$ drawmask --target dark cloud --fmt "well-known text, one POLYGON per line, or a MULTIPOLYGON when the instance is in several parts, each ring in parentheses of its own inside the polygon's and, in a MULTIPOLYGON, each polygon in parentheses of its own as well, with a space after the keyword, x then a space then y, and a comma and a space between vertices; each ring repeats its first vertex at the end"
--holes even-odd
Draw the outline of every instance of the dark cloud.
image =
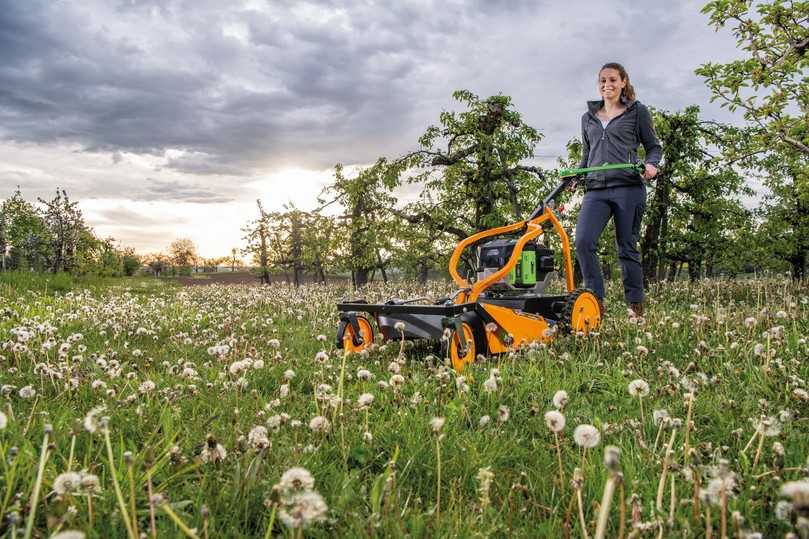
POLYGON ((235 200, 233 197, 223 196, 219 190, 210 190, 175 180, 161 180, 149 178, 146 181, 145 191, 139 196, 129 196, 135 200, 154 201, 167 201, 206 204, 228 203, 235 200))
MULTIPOLYGON (((600 4, 597 13, 591 4, 525 1, 427 2, 226 2, 204 0, 52 2, 0 0, 0 139, 41 144, 77 144, 88 152, 109 152, 113 164, 120 164, 124 153, 162 156, 170 149, 186 152, 165 162, 166 170, 201 176, 232 176, 236 182, 259 169, 291 165, 320 168, 339 162, 365 162, 411 149, 426 126, 437 121, 440 110, 452 108, 450 91, 466 87, 480 94, 510 94, 527 121, 547 135, 537 154, 559 155, 568 139, 575 135, 584 100, 595 96, 595 72, 604 61, 617 60, 626 64, 643 100, 666 109, 706 100, 707 92, 692 70, 710 56, 732 49, 732 37, 713 34, 697 2, 645 3, 617 0, 600 4)), ((225 201, 214 178, 198 189, 156 179, 140 195, 190 201, 225 201)))

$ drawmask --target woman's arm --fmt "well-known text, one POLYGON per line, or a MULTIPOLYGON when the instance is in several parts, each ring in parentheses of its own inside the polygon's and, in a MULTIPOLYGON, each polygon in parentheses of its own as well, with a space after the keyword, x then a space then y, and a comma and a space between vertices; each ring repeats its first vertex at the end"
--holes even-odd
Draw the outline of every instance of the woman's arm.
POLYGON ((646 152, 645 163, 658 168, 662 157, 662 147, 655 133, 651 115, 647 107, 639 103, 638 110, 638 124, 640 141, 643 145, 646 152))
POLYGON ((579 168, 583 168, 587 167, 589 158, 590 145, 588 140, 586 131, 585 126, 586 119, 584 116, 581 123, 582 125, 581 130, 582 130, 581 153, 581 158, 579 168))

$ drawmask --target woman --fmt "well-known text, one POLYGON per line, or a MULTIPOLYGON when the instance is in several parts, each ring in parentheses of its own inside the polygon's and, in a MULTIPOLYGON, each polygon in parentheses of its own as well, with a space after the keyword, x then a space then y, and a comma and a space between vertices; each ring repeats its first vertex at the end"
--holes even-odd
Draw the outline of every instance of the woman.
POLYGON ((635 317, 643 316, 644 289, 640 254, 637 248, 641 221, 646 203, 646 188, 643 180, 650 180, 656 175, 662 154, 662 148, 656 136, 649 110, 637 100, 626 70, 619 63, 606 63, 598 73, 598 87, 602 100, 588 102, 588 111, 582 116, 582 154, 581 167, 596 166, 608 163, 636 163, 638 144, 643 144, 646 152, 645 169, 642 175, 634 171, 621 169, 589 174, 584 179, 586 190, 576 226, 575 243, 576 252, 586 287, 591 288, 602 302, 605 294, 603 279, 596 251, 599 238, 610 218, 614 218, 618 255, 623 277, 625 300, 635 317))

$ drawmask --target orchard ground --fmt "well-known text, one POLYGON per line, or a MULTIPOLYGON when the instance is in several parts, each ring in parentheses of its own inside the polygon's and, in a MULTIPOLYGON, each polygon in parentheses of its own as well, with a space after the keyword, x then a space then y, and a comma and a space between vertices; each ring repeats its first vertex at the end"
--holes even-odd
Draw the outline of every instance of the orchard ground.
MULTIPOLYGON (((759 532, 770 538, 800 527, 806 508, 809 444, 809 286, 778 277, 669 283, 650 290, 646 320, 628 319, 617 290, 610 290, 607 320, 598 336, 558 336, 552 343, 477 362, 460 375, 447 368, 435 349, 406 342, 376 343, 370 352, 347 357, 333 345, 337 300, 353 295, 345 282, 294 288, 284 284, 177 287, 155 279, 80 281, 44 284, 33 277, 0 280, 0 453, 0 534, 44 537, 74 529, 93 537, 172 537, 575 536, 602 532, 607 536, 697 536, 759 532)), ((445 295, 450 285, 436 281, 422 287, 408 283, 368 286, 363 295, 372 301, 393 297, 445 295)))

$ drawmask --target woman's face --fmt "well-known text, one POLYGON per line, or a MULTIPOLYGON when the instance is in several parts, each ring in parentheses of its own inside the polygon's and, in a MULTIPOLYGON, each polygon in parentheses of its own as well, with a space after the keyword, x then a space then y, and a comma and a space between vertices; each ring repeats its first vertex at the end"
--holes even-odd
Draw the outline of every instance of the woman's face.
POLYGON ((600 95, 606 100, 616 99, 620 97, 621 92, 626 85, 626 82, 622 79, 618 70, 611 68, 605 68, 600 71, 598 85, 600 95))

